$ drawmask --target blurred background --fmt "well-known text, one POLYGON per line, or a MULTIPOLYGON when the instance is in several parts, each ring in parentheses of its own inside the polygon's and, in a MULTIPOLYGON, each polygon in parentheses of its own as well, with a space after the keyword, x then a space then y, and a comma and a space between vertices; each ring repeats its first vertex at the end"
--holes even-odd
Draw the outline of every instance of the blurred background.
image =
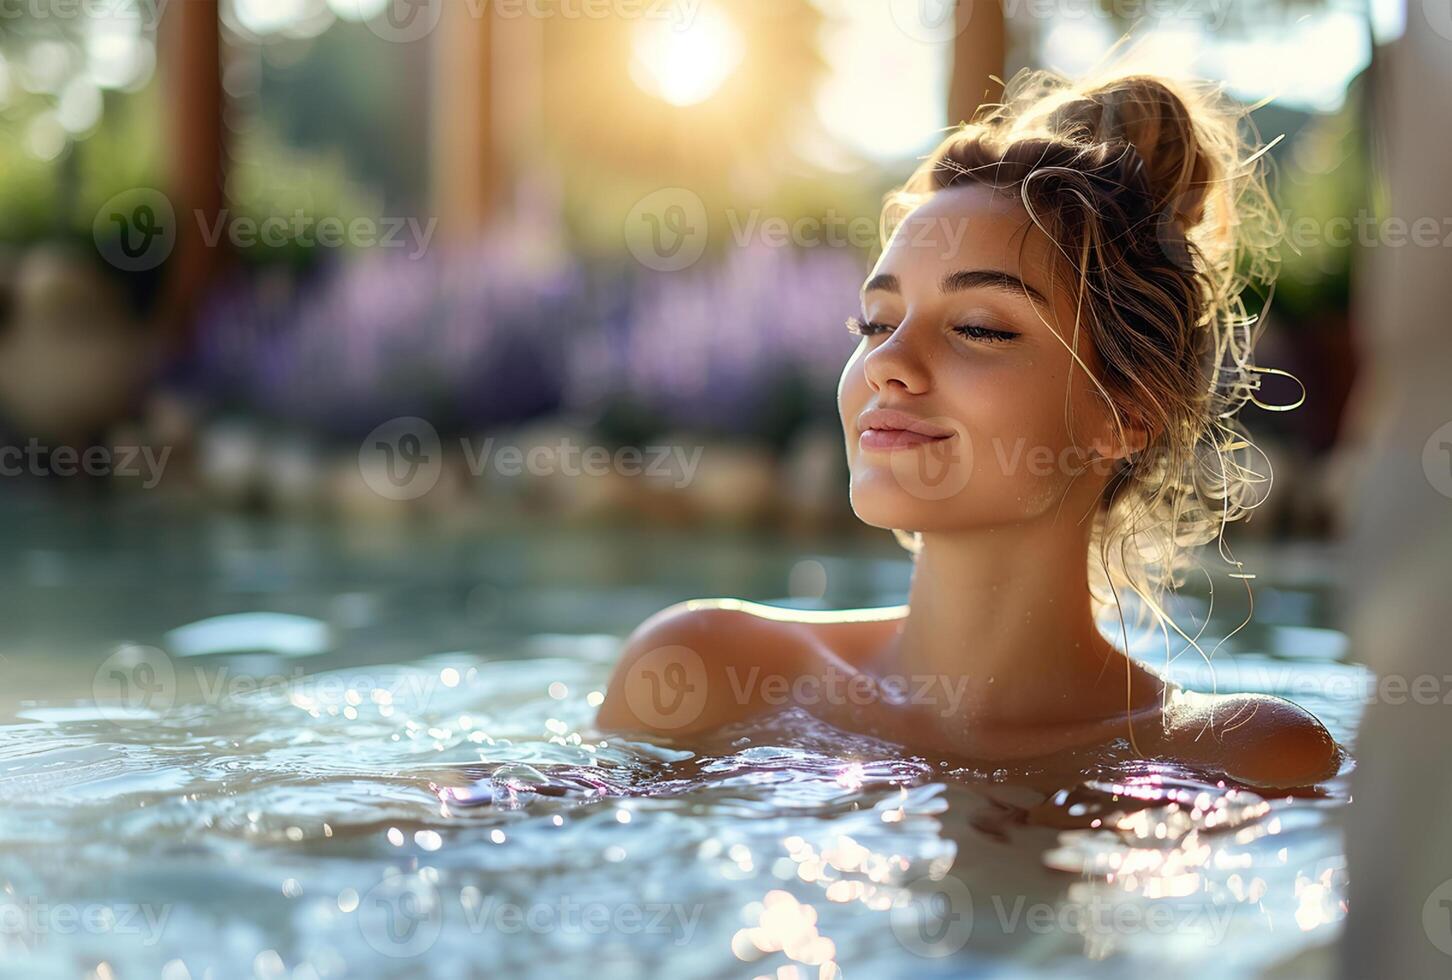
MULTIPOLYGON (((1259 535, 1324 535, 1334 527, 1339 442, 1358 362, 1351 286, 1359 252, 1377 245, 1377 230, 1327 221, 1375 213, 1379 190, 1369 179, 1367 107, 1379 49, 1404 30, 1398 3, 1151 4, 1120 0, 1051 6, 824 0, 641 0, 632 3, 339 0, 97 0, 69 3, 12 3, 0 21, 0 209, 0 415, 16 472, 5 490, 60 495, 153 494, 181 505, 302 514, 328 521, 434 517, 466 521, 691 521, 860 532, 846 505, 845 468, 831 392, 853 341, 842 327, 877 248, 878 204, 945 132, 1022 65, 1082 73, 1133 27, 1137 68, 1218 79, 1249 104, 1278 170, 1277 197, 1295 234, 1270 312, 1261 362, 1295 373, 1309 392, 1303 409, 1283 415, 1246 411, 1276 466, 1277 490, 1246 531, 1259 535), (370 488, 365 436, 397 418, 421 419, 442 446, 415 486, 379 493, 370 488), (620 465, 584 479, 556 478, 583 446, 700 448, 690 479, 662 479, 661 467, 620 465), (517 477, 475 451, 490 438, 532 455, 517 477), (155 452, 125 468, 127 446, 155 452)), ((1300 394, 1289 384, 1261 397, 1290 403, 1300 394)))

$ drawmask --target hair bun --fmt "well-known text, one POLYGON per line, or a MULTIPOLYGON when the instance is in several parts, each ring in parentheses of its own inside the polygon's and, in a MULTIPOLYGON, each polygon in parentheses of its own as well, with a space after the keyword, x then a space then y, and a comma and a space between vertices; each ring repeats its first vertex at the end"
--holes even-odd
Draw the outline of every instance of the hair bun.
POLYGON ((1107 81, 1058 106, 1048 119, 1050 128, 1069 140, 1091 144, 1123 144, 1133 147, 1143 165, 1154 212, 1172 208, 1171 218, 1186 232, 1204 219, 1207 193, 1218 175, 1213 172, 1213 157, 1207 153, 1187 102, 1164 79, 1143 75, 1127 75, 1107 81))

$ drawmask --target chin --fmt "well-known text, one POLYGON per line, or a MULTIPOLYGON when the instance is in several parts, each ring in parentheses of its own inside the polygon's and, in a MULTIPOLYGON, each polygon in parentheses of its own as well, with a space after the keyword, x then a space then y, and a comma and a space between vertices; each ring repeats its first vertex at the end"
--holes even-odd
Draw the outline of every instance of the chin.
POLYGON ((924 530, 943 525, 946 518, 962 511, 962 506, 951 500, 931 500, 906 490, 891 472, 872 470, 854 472, 851 483, 850 500, 854 514, 867 525, 885 529, 911 529, 924 530))

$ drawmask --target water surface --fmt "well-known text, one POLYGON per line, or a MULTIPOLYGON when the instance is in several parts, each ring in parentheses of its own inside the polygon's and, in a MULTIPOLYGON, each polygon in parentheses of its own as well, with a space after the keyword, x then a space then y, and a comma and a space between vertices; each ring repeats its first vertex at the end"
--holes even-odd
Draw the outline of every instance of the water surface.
MULTIPOLYGON (((602 736, 591 724, 623 634, 648 613, 683 596, 725 594, 803 603, 823 586, 830 606, 900 602, 909 568, 890 544, 543 528, 490 533, 397 525, 353 527, 199 514, 149 500, 114 504, 13 501, 0 520, 11 557, 3 574, 5 691, 0 692, 0 964, 16 977, 698 976, 1123 975, 1138 968, 1250 975, 1332 943, 1344 915, 1345 865, 1338 819, 1346 801, 1345 773, 1315 794, 1266 796, 1171 767, 1093 760, 1072 781, 1029 769, 968 769, 828 729, 804 714, 740 728, 718 753, 602 736)), ((1188 653, 1175 659, 1175 677, 1192 688, 1284 692, 1318 713, 1344 745, 1354 734, 1366 672, 1345 662, 1345 638, 1327 626, 1336 554, 1297 546, 1247 558, 1256 572, 1257 622, 1220 647, 1212 672, 1188 653)), ((1209 636, 1226 633, 1245 612, 1234 581, 1218 579, 1209 636)), ((1204 589, 1179 610, 1203 618, 1204 589)))

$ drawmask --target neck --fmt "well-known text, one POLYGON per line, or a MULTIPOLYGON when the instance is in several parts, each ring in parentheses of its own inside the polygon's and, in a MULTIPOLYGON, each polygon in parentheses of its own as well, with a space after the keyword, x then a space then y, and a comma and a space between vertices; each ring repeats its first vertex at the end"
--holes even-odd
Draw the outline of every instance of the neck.
POLYGON ((966 685, 965 707, 973 717, 1009 724, 1041 724, 1101 716, 1105 710, 1124 710, 1125 662, 1096 628, 1089 591, 1087 559, 1090 533, 1056 523, 1004 526, 954 533, 926 533, 915 566, 909 598, 909 611, 898 639, 897 658, 904 673, 942 677, 966 685))

